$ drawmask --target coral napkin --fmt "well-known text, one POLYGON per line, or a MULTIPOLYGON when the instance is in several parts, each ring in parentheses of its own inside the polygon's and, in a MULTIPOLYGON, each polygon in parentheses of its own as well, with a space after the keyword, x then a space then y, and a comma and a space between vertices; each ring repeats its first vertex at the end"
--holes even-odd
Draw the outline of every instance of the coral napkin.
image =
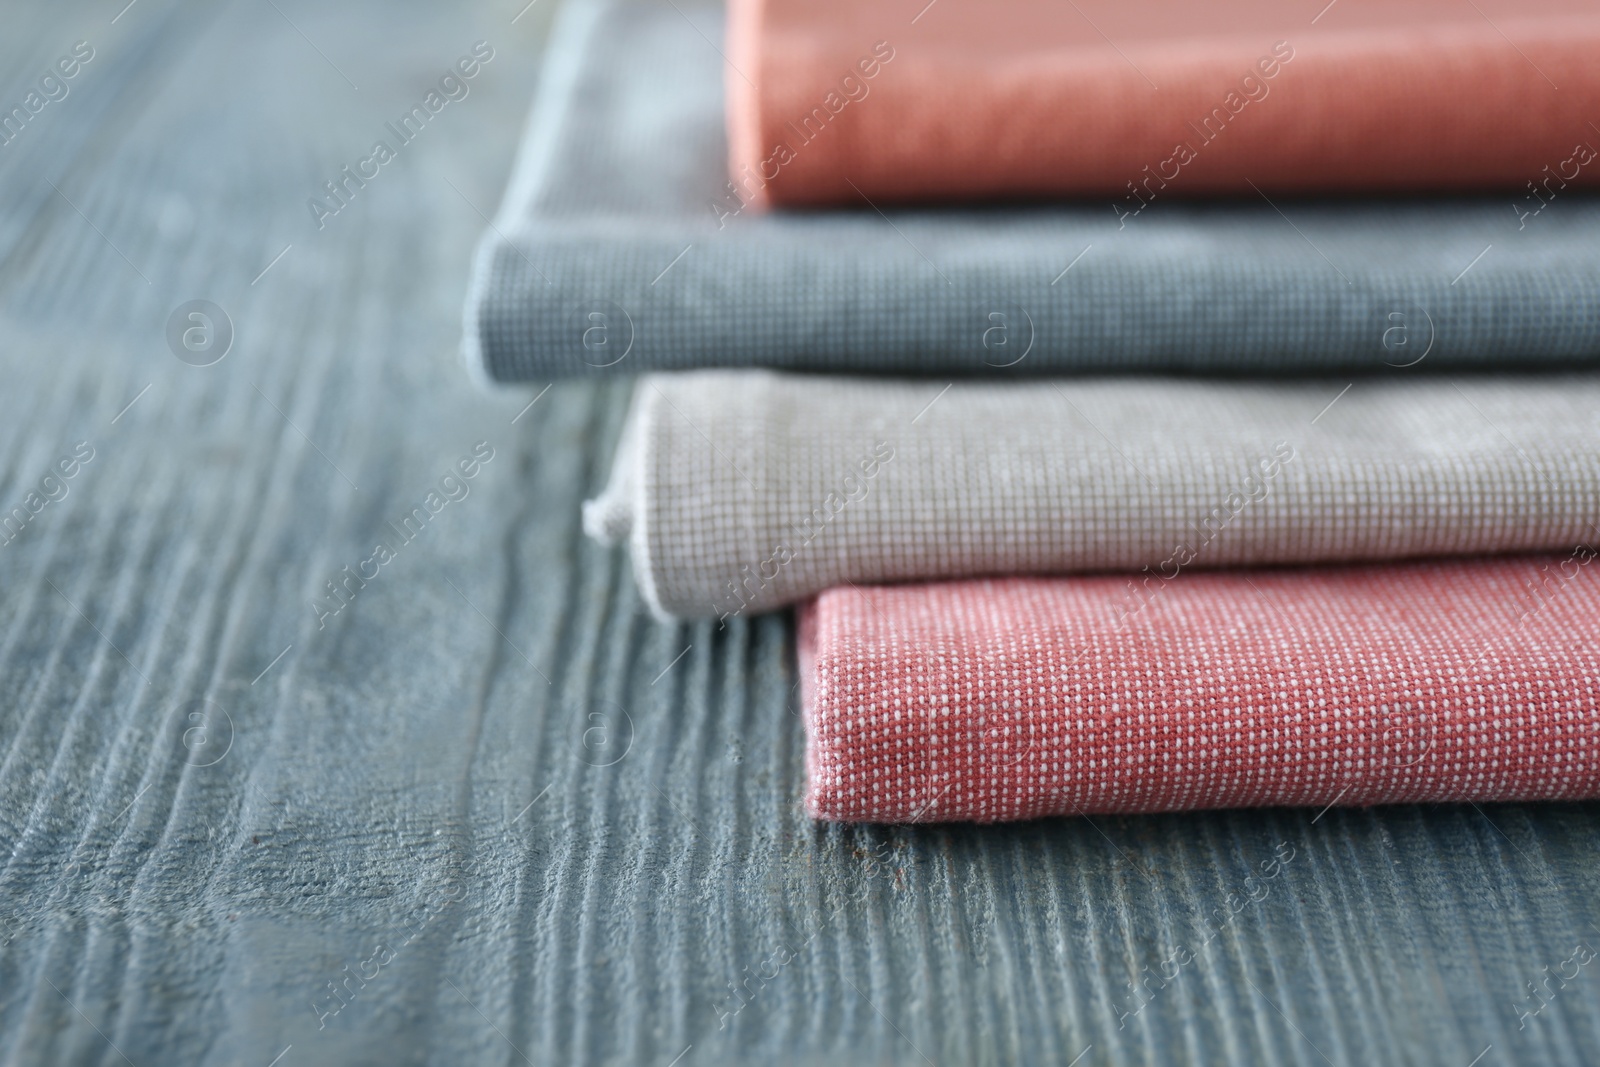
POLYGON ((813 204, 1005 195, 1094 195, 1114 198, 1125 212, 1171 196, 1347 190, 1517 189, 1563 169, 1562 181, 1593 186, 1600 100, 1600 13, 1582 0, 1342 0, 1319 7, 1250 0, 1199 4, 1170 0, 1008 0, 733 0, 726 81, 733 180, 753 203, 813 204))
POLYGON ((585 507, 585 529, 602 540, 628 542, 642 594, 658 615, 723 617, 770 610, 841 584, 1140 568, 1153 581, 1202 566, 1335 561, 1559 549, 1591 535, 1600 514, 1600 376, 1458 377, 1397 372, 1383 379, 1319 381, 1217 381, 1155 378, 1057 379, 995 384, 870 380, 742 371, 701 371, 641 378, 605 493, 585 507))
POLYGON ((1056 815, 1255 806, 1574 799, 1600 797, 1600 584, 1590 566, 1596 551, 1587 543, 1557 556, 1271 571, 1186 574, 1149 597, 1123 576, 982 581, 829 590, 801 612, 799 641, 809 777, 806 806, 819 819, 878 822, 997 821, 1056 815))

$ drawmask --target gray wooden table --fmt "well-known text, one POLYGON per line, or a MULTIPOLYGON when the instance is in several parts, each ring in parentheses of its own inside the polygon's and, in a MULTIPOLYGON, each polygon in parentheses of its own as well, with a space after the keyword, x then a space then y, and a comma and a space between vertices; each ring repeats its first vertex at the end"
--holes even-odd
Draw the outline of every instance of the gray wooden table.
POLYGON ((316 1064, 1121 1063, 1472 1064, 1600 1062, 1599 806, 1401 807, 1057 821, 996 828, 873 829, 815 825, 800 813, 804 754, 787 617, 672 628, 646 618, 622 558, 582 538, 577 505, 600 484, 628 384, 565 384, 489 396, 474 389, 456 362, 458 315, 471 243, 495 207, 531 93, 552 0, 436 3, 100 1, 11 7, 0 35, 0 108, 23 107, 0 148, 0 508, 0 874, 0 1062, 22 1064, 316 1064), (322 185, 372 157, 373 144, 481 39, 494 57, 363 185, 346 181, 338 211, 322 185))

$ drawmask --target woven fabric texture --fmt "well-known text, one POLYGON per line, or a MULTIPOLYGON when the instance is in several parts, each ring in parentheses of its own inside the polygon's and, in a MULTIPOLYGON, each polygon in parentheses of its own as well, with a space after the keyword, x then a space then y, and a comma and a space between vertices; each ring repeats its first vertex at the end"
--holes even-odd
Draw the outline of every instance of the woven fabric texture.
POLYGON ((829 590, 800 613, 810 812, 819 819, 860 822, 1004 821, 1050 815, 1263 806, 1570 799, 1600 796, 1600 583, 1590 571, 1595 549, 1582 544, 1560 556, 1185 575, 1133 610, 1124 577, 1007 580, 829 590))
POLYGON ((1597 136, 1590 123, 1600 111, 1600 13, 1581 0, 1347 0, 1322 12, 1266 1, 1079 0, 1069 8, 1051 0, 879 0, 732 0, 728 74, 732 174, 758 203, 817 204, 1007 195, 1099 195, 1135 206, 1154 197, 1348 190, 1523 189, 1567 159, 1563 183, 1594 185, 1597 136))
POLYGON ((725 617, 776 608, 839 584, 1122 569, 1159 577, 1198 567, 1353 560, 1563 548, 1595 535, 1600 513, 1600 380, 1592 376, 1394 378, 1384 382, 1213 382, 1189 379, 1050 380, 1002 385, 918 383, 744 371, 703 371, 641 378, 607 491, 586 507, 586 528, 598 539, 629 542, 642 595, 659 614, 725 617))
MULTIPOLYGON (((1350 368, 1528 366, 1600 361, 1600 205, 1561 180, 1487 199, 1314 202, 1251 198, 1200 204, 1170 197, 946 211, 857 208, 823 213, 760 212, 744 204, 752 189, 728 184, 720 13, 693 5, 579 4, 564 7, 517 167, 499 213, 479 245, 465 313, 464 358, 479 380, 504 382, 712 366, 750 366, 847 372, 1004 377, 1085 371, 1222 371, 1274 374, 1350 368)), ((1569 146, 1547 162, 1558 169, 1572 155, 1569 146)), ((885 86, 901 55, 873 81, 885 86)), ((1581 123, 1573 138, 1600 138, 1581 123)), ((1538 165, 1523 180, 1546 179, 1538 165)))

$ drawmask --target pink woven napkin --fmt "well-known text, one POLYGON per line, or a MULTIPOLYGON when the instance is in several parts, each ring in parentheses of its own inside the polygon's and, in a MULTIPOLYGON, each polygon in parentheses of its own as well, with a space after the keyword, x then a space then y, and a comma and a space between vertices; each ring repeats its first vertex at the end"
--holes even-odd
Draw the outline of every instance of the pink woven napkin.
POLYGON ((1596 551, 1581 545, 1569 554, 1427 563, 1155 575, 1001 580, 831 589, 800 610, 800 658, 809 778, 806 803, 815 818, 855 822, 1007 821, 1043 816, 1261 806, 1572 799, 1600 797, 1600 582, 1589 565, 1596 551))

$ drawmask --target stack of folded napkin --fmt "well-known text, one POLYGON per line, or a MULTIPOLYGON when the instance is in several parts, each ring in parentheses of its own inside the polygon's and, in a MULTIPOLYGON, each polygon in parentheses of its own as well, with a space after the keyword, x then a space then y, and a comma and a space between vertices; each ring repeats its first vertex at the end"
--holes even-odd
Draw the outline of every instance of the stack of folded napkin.
POLYGON ((480 378, 505 383, 580 375, 640 374, 607 489, 584 509, 590 535, 629 546, 642 596, 661 618, 729 618, 796 605, 811 814, 825 820, 919 822, 1257 805, 1600 797, 1600 588, 1591 572, 1600 525, 1600 202, 1582 192, 1600 179, 1600 15, 1574 0, 1446 5, 1433 0, 1343 0, 1317 14, 1252 0, 1207 4, 955 0, 732 0, 729 10, 574 0, 564 9, 511 189, 479 252, 466 313, 465 357, 480 378))

